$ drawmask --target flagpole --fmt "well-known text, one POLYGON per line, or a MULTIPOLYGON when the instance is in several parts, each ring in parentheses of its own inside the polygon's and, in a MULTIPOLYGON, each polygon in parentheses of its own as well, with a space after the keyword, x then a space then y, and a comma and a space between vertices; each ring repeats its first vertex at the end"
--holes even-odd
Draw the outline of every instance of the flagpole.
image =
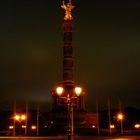
POLYGON ((110 137, 112 133, 111 129, 110 125, 111 127, 111 113, 110 108, 111 110, 110 103, 110 98, 108 96, 108 111, 109 123, 109 131, 110 137))
MULTIPOLYGON (((121 114, 122 112, 122 106, 120 98, 119 100, 119 110, 121 114)), ((120 122, 121 120, 121 133, 123 136, 123 120, 121 118, 120 122)))
POLYGON ((98 124, 97 129, 98 137, 100 135, 100 131, 99 120, 99 110, 98 103, 98 99, 96 97, 96 107, 97 119, 97 126, 98 124))
POLYGON ((40 108, 39 103, 37 103, 37 119, 36 117, 37 121, 36 124, 37 122, 37 132, 36 130, 37 133, 37 137, 39 134, 39 116, 40 112, 39 114, 40 108))
POLYGON ((13 107, 13 136, 17 135, 16 134, 15 130, 16 132, 16 125, 15 118, 14 118, 16 114, 16 100, 14 100, 13 107))
POLYGON ((26 114, 25 127, 26 125, 25 130, 25 137, 27 135, 28 125, 28 102, 26 101, 25 105, 26 103, 26 114))

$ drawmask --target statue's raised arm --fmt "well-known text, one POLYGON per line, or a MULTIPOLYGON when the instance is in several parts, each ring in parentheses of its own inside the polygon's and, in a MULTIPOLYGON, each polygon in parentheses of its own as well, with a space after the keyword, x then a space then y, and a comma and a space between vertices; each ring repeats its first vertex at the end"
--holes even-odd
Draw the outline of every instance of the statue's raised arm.
POLYGON ((73 7, 71 0, 69 0, 69 4, 71 5, 71 9, 74 9, 74 5, 73 7))
POLYGON ((65 9, 66 11, 66 7, 65 2, 64 0, 62 2, 61 8, 65 9))
POLYGON ((64 0, 62 2, 61 8, 65 10, 65 13, 64 20, 72 20, 73 18, 71 14, 71 11, 74 7, 72 4, 71 0, 69 0, 69 1, 66 5, 64 0))

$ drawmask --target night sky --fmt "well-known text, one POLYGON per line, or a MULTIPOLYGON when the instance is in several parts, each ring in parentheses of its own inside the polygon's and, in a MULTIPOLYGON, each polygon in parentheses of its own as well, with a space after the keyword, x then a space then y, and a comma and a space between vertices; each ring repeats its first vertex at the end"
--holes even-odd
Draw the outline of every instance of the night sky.
MULTIPOLYGON (((111 107, 118 107, 118 100, 120 99, 123 107, 128 106, 132 106, 140 108, 140 0, 72 0, 73 4, 75 8, 72 12, 74 19, 73 45, 74 51, 74 75, 75 83, 81 84, 84 88, 86 93, 86 100, 87 110, 91 111, 95 110, 95 99, 98 98, 100 107, 105 109, 107 106, 107 98, 111 97, 111 107)), ((19 105, 23 107, 26 100, 33 106, 39 101, 46 110, 50 109, 51 99, 51 94, 50 92, 56 84, 62 81, 62 57, 63 46, 62 27, 64 12, 60 7, 61 3, 61 0, 0 0, 0 109, 5 108, 12 108, 12 104, 15 98, 19 105)))

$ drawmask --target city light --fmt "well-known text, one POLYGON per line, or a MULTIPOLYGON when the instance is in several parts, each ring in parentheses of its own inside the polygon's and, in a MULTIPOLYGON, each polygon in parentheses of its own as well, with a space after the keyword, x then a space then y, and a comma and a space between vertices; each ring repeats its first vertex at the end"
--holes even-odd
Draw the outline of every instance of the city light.
POLYGON ((123 120, 124 117, 122 113, 119 113, 117 116, 118 120, 123 120))
MULTIPOLYGON (((58 95, 60 99, 62 99, 66 100, 67 105, 67 109, 68 113, 67 111, 68 119, 68 129, 67 127, 68 134, 68 138, 69 140, 70 136, 73 136, 74 134, 74 121, 73 117, 74 117, 73 107, 72 105, 74 100, 72 100, 78 98, 78 96, 80 96, 82 92, 82 88, 80 87, 76 87, 72 85, 68 86, 70 85, 67 86, 63 85, 65 87, 60 86, 56 87, 54 94, 58 95), (61 96, 64 92, 65 93, 64 95, 66 96, 61 96)), ((95 128, 95 125, 93 125, 92 128, 95 128)))
POLYGON ((31 128, 32 130, 36 130, 36 125, 32 125, 31 128))
POLYGON ((92 125, 92 128, 96 128, 96 126, 94 125, 92 125))
POLYGON ((57 87, 56 90, 57 95, 60 96, 61 96, 64 90, 63 87, 57 87))
POLYGON ((122 112, 120 112, 119 114, 118 112, 117 118, 120 122, 121 128, 121 134, 123 134, 123 122, 124 116, 122 112))
POLYGON ((22 125, 22 128, 25 129, 26 127, 26 125, 22 125))
POLYGON ((14 118, 17 122, 18 121, 20 120, 20 116, 19 115, 15 115, 14 118))
POLYGON ((115 127, 115 125, 111 124, 110 127, 112 129, 116 128, 115 127))
POLYGON ((26 115, 21 115, 21 120, 26 120, 26 115))
POLYGON ((14 118, 16 121, 25 121, 27 118, 27 116, 23 114, 19 115, 15 115, 14 118))
POLYGON ((75 90, 76 95, 79 96, 80 96, 81 92, 82 92, 82 88, 80 87, 76 87, 75 90))
POLYGON ((140 124, 136 124, 133 126, 137 129, 139 129, 140 128, 140 124))
POLYGON ((11 125, 10 124, 9 129, 13 129, 14 127, 15 126, 11 125))

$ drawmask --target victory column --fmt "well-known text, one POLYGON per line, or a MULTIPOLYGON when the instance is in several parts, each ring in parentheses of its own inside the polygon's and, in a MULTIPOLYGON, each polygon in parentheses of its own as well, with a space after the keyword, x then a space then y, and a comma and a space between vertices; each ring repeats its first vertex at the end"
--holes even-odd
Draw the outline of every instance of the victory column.
POLYGON ((85 109, 84 91, 83 90, 80 85, 75 84, 74 80, 73 67, 73 60, 74 62, 73 55, 73 48, 72 44, 73 34, 73 18, 71 13, 74 8, 72 4, 71 0, 68 1, 67 3, 63 0, 62 3, 61 8, 65 10, 65 14, 64 16, 62 28, 63 30, 63 79, 61 83, 57 84, 54 88, 52 92, 52 104, 51 123, 51 127, 54 128, 57 133, 64 133, 61 130, 66 132, 67 130, 68 140, 70 140, 74 139, 74 131, 77 130, 77 133, 81 131, 81 129, 85 129, 88 127, 92 128, 91 126, 96 123, 96 114, 94 113, 90 113, 89 115, 85 109))

